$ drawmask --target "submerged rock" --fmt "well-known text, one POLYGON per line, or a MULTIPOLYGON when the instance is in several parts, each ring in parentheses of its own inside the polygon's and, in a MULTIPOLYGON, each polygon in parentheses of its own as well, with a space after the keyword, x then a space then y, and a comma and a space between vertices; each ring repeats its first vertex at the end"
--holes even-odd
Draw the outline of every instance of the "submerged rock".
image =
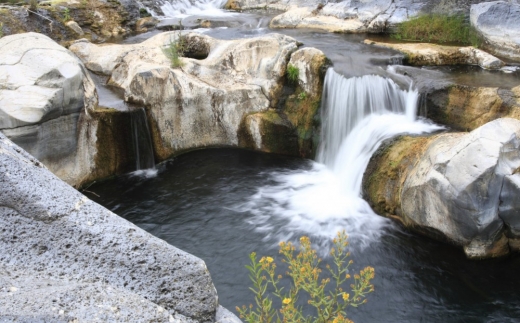
POLYGON ((501 55, 520 62, 520 3, 512 1, 496 1, 494 2, 487 2, 471 5, 471 11, 470 18, 472 26, 484 37, 485 41, 484 46, 498 55, 501 55))
POLYGON ((2 229, 0 233, 0 288, 3 300, 0 304, 0 319, 11 321, 35 321, 49 319, 90 321, 97 316, 102 321, 117 322, 124 321, 133 322, 141 320, 170 320, 186 317, 183 321, 214 322, 218 304, 217 295, 208 271, 203 261, 156 238, 90 200, 52 174, 38 161, 0 134, 0 222, 2 229))
POLYGON ((374 155, 366 172, 363 185, 367 199, 377 212, 399 220, 408 227, 463 247, 467 256, 471 258, 497 257, 518 249, 518 225, 520 217, 517 200, 520 177, 518 170, 520 166, 520 120, 503 118, 488 123, 469 133, 451 133, 436 135, 430 138, 417 138, 405 137, 397 140, 374 155))

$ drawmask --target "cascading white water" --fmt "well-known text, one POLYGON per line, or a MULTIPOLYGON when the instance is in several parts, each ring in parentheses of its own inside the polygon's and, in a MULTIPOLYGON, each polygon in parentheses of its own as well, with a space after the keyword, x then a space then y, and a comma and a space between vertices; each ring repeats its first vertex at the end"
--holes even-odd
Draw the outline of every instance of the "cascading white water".
POLYGON ((132 140, 134 151, 136 172, 133 173, 139 175, 154 176, 157 172, 155 165, 153 148, 145 110, 141 108, 131 112, 130 118, 131 120, 132 140))
POLYGON ((196 15, 207 16, 218 16, 227 15, 231 14, 222 10, 227 0, 171 0, 170 1, 166 1, 161 5, 161 9, 165 16, 169 17, 182 18, 188 16, 196 15))
POLYGON ((322 131, 321 136, 322 140, 318 155, 317 161, 326 165, 330 168, 336 170, 341 166, 336 164, 336 157, 341 145, 351 131, 364 119, 368 116, 374 114, 378 115, 390 113, 397 114, 406 114, 411 121, 415 121, 416 106, 418 95, 417 91, 402 91, 393 81, 374 75, 368 75, 347 79, 330 69, 326 75, 321 109, 322 117, 322 131))
POLYGON ((320 145, 317 163, 313 163, 310 170, 271 174, 276 185, 261 188, 243 208, 258 215, 253 222, 258 229, 273 232, 279 235, 281 239, 289 239, 294 232, 329 238, 343 228, 358 244, 365 245, 380 236, 383 227, 387 221, 373 212, 367 202, 361 198, 361 187, 363 174, 373 153, 378 149, 384 140, 403 133, 416 134, 431 132, 442 128, 424 120, 417 120, 416 115, 417 103, 419 95, 416 90, 403 91, 391 80, 371 75, 347 79, 336 73, 333 69, 329 69, 326 75, 322 100, 322 141, 320 145), (286 217, 287 226, 277 228, 270 226, 269 217, 286 217))

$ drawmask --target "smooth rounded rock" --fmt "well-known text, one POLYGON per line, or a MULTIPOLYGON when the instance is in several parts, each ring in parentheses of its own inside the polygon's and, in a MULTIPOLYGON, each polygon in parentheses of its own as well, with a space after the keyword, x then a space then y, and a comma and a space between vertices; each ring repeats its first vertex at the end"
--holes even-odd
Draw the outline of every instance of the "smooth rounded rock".
POLYGON ((520 62, 520 4, 510 1, 496 1, 494 2, 485 2, 472 5, 471 10, 470 18, 472 26, 484 37, 485 41, 484 46, 498 54, 520 62))
POLYGON ((98 103, 93 83, 79 60, 66 49, 60 46, 46 36, 36 33, 25 33, 0 38, 0 78, 2 85, 0 92, 0 129, 17 128, 23 126, 38 124, 61 116, 80 112, 84 108, 91 109, 98 103), (86 88, 90 93, 86 94, 86 88))
POLYGON ((504 192, 504 177, 512 175, 520 166, 520 120, 504 118, 490 122, 463 136, 441 136, 430 144, 428 149, 408 175, 402 189, 401 196, 402 214, 416 225, 429 228, 441 232, 450 240, 465 247, 466 254, 471 257, 478 258, 501 255, 508 252, 507 241, 503 244, 504 222, 499 216, 499 207, 501 203, 511 203, 507 201, 501 201, 501 196, 507 197, 507 186, 504 192), (496 243, 503 243, 497 250, 496 243))

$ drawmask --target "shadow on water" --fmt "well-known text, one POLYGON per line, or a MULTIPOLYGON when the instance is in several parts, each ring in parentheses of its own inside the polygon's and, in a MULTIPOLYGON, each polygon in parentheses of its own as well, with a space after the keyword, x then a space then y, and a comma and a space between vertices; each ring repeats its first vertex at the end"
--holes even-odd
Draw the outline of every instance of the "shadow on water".
MULTIPOLYGON (((250 252, 255 251, 262 255, 277 255, 278 236, 259 230, 254 223, 255 213, 239 211, 237 207, 250 200, 258 191, 259 187, 277 184, 272 174, 310 169, 311 161, 233 149, 209 149, 186 153, 160 165, 158 177, 148 178, 128 175, 94 185, 88 189, 101 196, 88 195, 89 197, 158 237, 205 260, 212 275, 222 305, 233 310, 235 306, 252 303, 253 299, 248 289, 250 285, 245 265, 250 252)), ((408 232, 393 223, 382 228, 381 236, 363 248, 352 242, 351 247, 356 271, 369 264, 376 269, 375 288, 366 305, 349 311, 349 317, 357 322, 517 322, 520 317, 520 277, 520 259, 518 255, 494 261, 468 261, 461 250, 408 232)), ((272 226, 283 228, 288 222, 282 217, 271 217, 272 226)), ((294 233, 293 240, 303 234, 318 239, 311 229, 294 233)))

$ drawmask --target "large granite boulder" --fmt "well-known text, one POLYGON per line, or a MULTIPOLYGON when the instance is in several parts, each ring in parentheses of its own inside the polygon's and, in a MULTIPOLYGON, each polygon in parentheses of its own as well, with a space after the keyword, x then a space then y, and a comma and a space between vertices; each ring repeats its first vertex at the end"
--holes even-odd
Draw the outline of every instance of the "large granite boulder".
POLYGON ((363 185, 365 196, 376 212, 399 220, 408 227, 463 247, 467 256, 471 258, 497 257, 509 253, 511 249, 518 251, 520 237, 519 233, 520 211, 518 200, 520 193, 520 120, 508 118, 501 118, 488 123, 469 133, 446 133, 427 138, 416 138, 406 137, 396 140, 378 151, 373 157, 365 174, 363 185))
POLYGON ((88 66, 110 76, 110 83, 124 90, 125 100, 141 105, 146 107, 150 121, 156 156, 158 160, 163 160, 180 151, 207 146, 238 145, 238 135, 240 123, 246 115, 276 107, 282 93, 287 64, 291 55, 297 48, 297 41, 284 35, 272 34, 256 38, 236 40, 219 40, 195 33, 184 34, 182 38, 186 47, 186 57, 181 58, 181 67, 171 68, 171 62, 163 52, 163 48, 178 40, 178 32, 160 34, 140 44, 134 45, 115 45, 99 46, 83 41, 77 42, 70 47, 88 66))
POLYGON ((95 87, 92 80, 79 60, 70 52, 42 34, 32 33, 20 34, 22 35, 7 36, 0 39, 0 80, 2 85, 0 89, 0 129, 11 129, 41 123, 45 121, 80 112, 83 108, 92 109, 97 102, 95 87))
POLYGON ((69 184, 78 187, 86 183, 102 178, 135 170, 135 143, 132 139, 132 114, 98 107, 98 96, 95 85, 88 71, 79 59, 72 53, 42 34, 28 33, 3 37, 0 41, 0 131, 13 141, 35 157, 56 175, 69 184))
MULTIPOLYGON (((215 322, 218 305, 218 298, 209 273, 203 261, 156 238, 90 200, 52 174, 40 162, 17 146, 0 133, 0 262, 0 322, 38 322, 42 321, 71 322, 130 322, 143 321, 172 322, 215 322)), ((218 317, 221 322, 237 322, 233 316, 225 312, 218 317)))
POLYGON ((484 37, 485 41, 484 46, 495 53, 520 62, 520 3, 513 1, 496 1, 494 2, 487 2, 471 5, 471 11, 470 18, 472 26, 484 37))
POLYGON ((88 134, 89 111, 93 111, 98 102, 96 88, 86 69, 76 56, 44 35, 35 33, 28 33, 2 37, 0 41, 0 130, 11 139, 45 164, 50 170, 69 183, 74 185, 90 174, 93 163, 90 157, 95 154, 94 138, 88 134))

